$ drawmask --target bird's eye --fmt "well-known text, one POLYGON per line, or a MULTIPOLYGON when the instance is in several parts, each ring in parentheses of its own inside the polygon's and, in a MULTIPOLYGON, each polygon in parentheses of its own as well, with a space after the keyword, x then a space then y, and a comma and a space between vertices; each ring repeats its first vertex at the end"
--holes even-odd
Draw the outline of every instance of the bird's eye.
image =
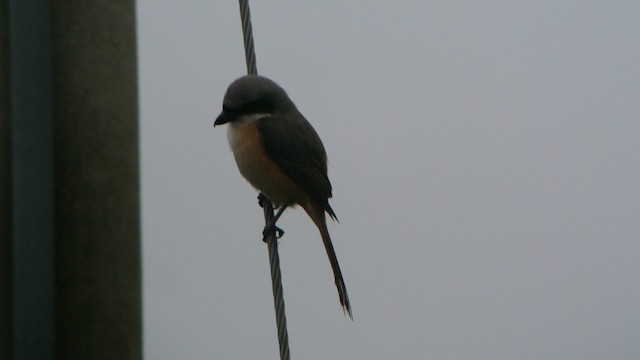
POLYGON ((267 99, 263 99, 259 100, 255 100, 247 103, 242 106, 241 111, 245 113, 271 113, 273 110, 273 103, 267 99))
POLYGON ((223 104, 223 112, 229 114, 234 113, 235 110, 228 106, 223 104))

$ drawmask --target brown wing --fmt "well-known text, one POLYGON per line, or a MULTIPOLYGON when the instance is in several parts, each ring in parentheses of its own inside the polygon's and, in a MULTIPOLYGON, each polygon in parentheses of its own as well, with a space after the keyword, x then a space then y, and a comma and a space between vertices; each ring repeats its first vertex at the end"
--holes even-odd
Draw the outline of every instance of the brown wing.
POLYGON ((333 217, 334 215, 327 201, 332 195, 332 188, 327 175, 327 159, 326 152, 319 136, 310 124, 302 115, 296 114, 296 117, 271 116, 260 119, 257 125, 261 136, 261 140, 265 150, 278 166, 299 185, 315 200, 322 204, 333 217))

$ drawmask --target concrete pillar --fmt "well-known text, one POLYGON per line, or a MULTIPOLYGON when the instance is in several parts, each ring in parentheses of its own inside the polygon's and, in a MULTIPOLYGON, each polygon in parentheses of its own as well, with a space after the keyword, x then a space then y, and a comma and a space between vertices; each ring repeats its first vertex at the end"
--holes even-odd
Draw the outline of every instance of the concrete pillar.
POLYGON ((56 358, 68 360, 105 359, 142 359, 141 317, 141 280, 139 198, 139 176, 135 4, 134 0, 52 0, 53 27, 54 141, 56 255, 56 358))
POLYGON ((9 121, 10 117, 9 76, 9 30, 8 3, 0 0, 0 359, 8 359, 12 357, 11 351, 12 337, 12 303, 11 260, 12 255, 11 216, 11 193, 10 132, 9 121))
POLYGON ((8 4, 9 26, 9 82, 10 174, 9 184, 11 193, 10 199, 11 273, 11 353, 14 360, 53 359, 54 283, 54 218, 52 101, 50 5, 48 0, 10 0, 8 4))

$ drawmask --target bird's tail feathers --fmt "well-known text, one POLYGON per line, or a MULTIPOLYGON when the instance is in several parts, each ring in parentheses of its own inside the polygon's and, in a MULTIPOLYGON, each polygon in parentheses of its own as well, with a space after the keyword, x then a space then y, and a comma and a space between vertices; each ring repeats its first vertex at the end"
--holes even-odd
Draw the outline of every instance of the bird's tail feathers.
POLYGON ((322 204, 324 205, 324 209, 334 221, 339 222, 339 221, 334 211, 329 204, 327 200, 326 204, 322 204))
POLYGON ((337 258, 326 224, 325 210, 333 218, 337 220, 333 211, 329 205, 324 206, 316 203, 308 207, 304 207, 307 212, 320 231, 323 242, 333 271, 340 302, 346 314, 353 320, 352 311, 346 287, 337 258))

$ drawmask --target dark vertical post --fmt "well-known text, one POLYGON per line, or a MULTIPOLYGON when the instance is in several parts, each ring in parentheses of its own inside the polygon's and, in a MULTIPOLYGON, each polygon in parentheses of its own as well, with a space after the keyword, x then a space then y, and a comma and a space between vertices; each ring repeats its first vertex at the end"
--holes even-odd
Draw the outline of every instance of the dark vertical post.
POLYGON ((9 121, 10 117, 9 76, 9 32, 8 1, 0 1, 0 359, 11 359, 12 329, 12 282, 11 259, 12 255, 11 216, 11 191, 10 132, 9 121))
POLYGON ((54 297, 53 291, 54 269, 54 230, 52 96, 50 0, 9 0, 9 26, 10 127, 11 197, 11 260, 12 332, 11 346, 12 358, 18 360, 53 359, 54 297))
POLYGON ((105 359, 141 359, 141 281, 139 199, 139 176, 135 4, 134 0, 96 1, 74 0, 53 0, 52 14, 53 18, 54 125, 56 221, 56 358, 68 360, 105 359))

